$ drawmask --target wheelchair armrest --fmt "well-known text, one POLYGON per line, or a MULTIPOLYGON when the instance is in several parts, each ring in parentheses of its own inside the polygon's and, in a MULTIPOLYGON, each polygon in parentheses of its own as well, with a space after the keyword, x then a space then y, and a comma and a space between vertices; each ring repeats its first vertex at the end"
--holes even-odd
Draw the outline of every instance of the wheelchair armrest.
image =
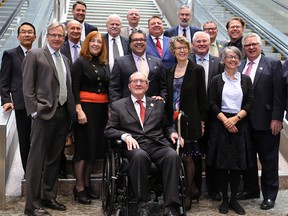
POLYGON ((117 139, 114 141, 114 145, 118 147, 122 147, 123 145, 123 141, 121 139, 117 139))

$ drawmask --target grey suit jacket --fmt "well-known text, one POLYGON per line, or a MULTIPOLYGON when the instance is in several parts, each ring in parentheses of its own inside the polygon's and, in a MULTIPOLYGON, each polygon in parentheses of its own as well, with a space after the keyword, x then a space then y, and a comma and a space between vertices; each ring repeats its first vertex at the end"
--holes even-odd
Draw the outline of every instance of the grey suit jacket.
MULTIPOLYGON (((270 126, 271 120, 277 120, 282 121, 284 114, 284 105, 285 101, 283 89, 282 65, 280 61, 269 58, 262 55, 258 65, 253 83, 254 93, 254 105, 250 113, 250 117, 251 123, 253 128, 257 130, 270 130, 270 126)), ((248 60, 244 60, 238 68, 240 72, 242 72, 248 60)))
MULTIPOLYGON (((123 56, 115 59, 114 65, 111 74, 109 88, 109 93, 110 103, 121 98, 129 96, 130 92, 128 88, 128 84, 129 78, 131 74, 137 71, 137 67, 132 54, 128 54, 130 55, 123 56)), ((162 64, 162 60, 153 56, 147 55, 146 58, 148 63, 149 69, 149 73, 148 77, 149 83, 149 88, 147 92, 147 96, 160 96, 166 98, 167 91, 166 90, 166 71, 162 64)))
MULTIPOLYGON (((23 91, 25 104, 28 116, 37 111, 37 117, 47 120, 51 119, 55 113, 58 105, 58 97, 60 90, 59 82, 56 68, 51 54, 47 46, 43 47, 45 48, 33 49, 28 52, 26 57, 23 62, 22 66, 23 76, 23 91)), ((74 98, 72 92, 71 81, 70 68, 70 64, 67 58, 62 55, 65 65, 67 73, 66 79, 67 83, 67 106, 71 119, 75 120, 76 115, 75 108, 74 98)))

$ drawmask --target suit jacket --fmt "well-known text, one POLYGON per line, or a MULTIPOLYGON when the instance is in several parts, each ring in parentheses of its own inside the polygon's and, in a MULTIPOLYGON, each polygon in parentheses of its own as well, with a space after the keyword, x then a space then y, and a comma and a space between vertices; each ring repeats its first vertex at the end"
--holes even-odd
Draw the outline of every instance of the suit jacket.
MULTIPOLYGON (((178 36, 178 33, 179 25, 172 27, 164 31, 164 36, 170 37, 169 38, 174 36, 178 36)), ((190 29, 191 41, 192 43, 192 39, 195 32, 200 31, 201 31, 201 29, 190 25, 189 27, 190 29)))
MULTIPOLYGON (((130 53, 129 40, 127 38, 120 36, 120 38, 124 54, 125 55, 129 54, 130 53)), ((109 61, 109 48, 108 33, 107 33, 103 35, 104 37, 105 42, 107 50, 107 58, 109 61)))
MULTIPOLYGON (((221 73, 224 72, 224 66, 221 62, 221 58, 210 55, 209 56, 209 63, 208 80, 208 88, 212 78, 216 75, 221 73)), ((196 55, 197 54, 192 53, 189 57, 193 62, 197 64, 196 55)))
MULTIPOLYGON (((253 84, 254 90, 254 104, 253 108, 250 113, 250 118, 252 127, 257 130, 270 130, 270 126, 271 120, 277 120, 282 121, 284 113, 284 101, 282 69, 282 65, 280 61, 269 58, 262 55, 258 65, 255 76, 253 84)), ((247 59, 241 62, 241 64, 238 69, 242 72, 247 62, 247 59)))
MULTIPOLYGON (((28 116, 33 113, 37 112, 37 116, 45 120, 51 119, 54 115, 58 105, 58 96, 60 91, 60 87, 56 68, 51 54, 47 46, 43 47, 45 48, 33 49, 28 52, 26 57, 23 62, 22 66, 23 76, 23 91, 25 104, 27 111, 28 116)), ((70 62, 66 57, 62 55, 65 65, 67 73, 66 75, 67 91, 67 106, 71 119, 75 120, 76 115, 75 108, 74 98, 72 92, 70 69, 70 62)))
POLYGON ((221 54, 226 45, 226 42, 225 41, 217 40, 216 39, 216 44, 218 49, 219 55, 220 58, 221 56, 221 54))
POLYGON ((98 28, 97 27, 92 25, 85 22, 84 21, 85 29, 85 36, 86 36, 92 31, 98 31, 98 28))
POLYGON ((151 55, 159 58, 162 59, 162 62, 165 68, 167 68, 167 69, 171 67, 176 63, 175 58, 171 52, 169 48, 169 42, 170 38, 165 36, 163 36, 163 41, 162 54, 162 58, 161 58, 154 42, 150 34, 147 37, 147 42, 146 51, 147 55, 151 55))
MULTIPOLYGON (((206 121, 208 117, 208 100, 206 94, 204 74, 204 68, 189 60, 181 88, 180 99, 180 105, 179 110, 183 111, 188 118, 188 130, 187 127, 184 123, 182 126, 183 136, 184 139, 192 140, 197 140, 202 137, 202 132, 201 121, 206 121)), ((176 65, 167 71, 167 94, 166 105, 168 115, 171 122, 173 118, 173 102, 174 86, 173 84, 176 65)))
MULTIPOLYGON (((121 98, 129 96, 130 92, 128 88, 129 78, 131 74, 137 71, 137 67, 132 54, 128 54, 130 55, 123 56, 115 59, 114 65, 112 70, 110 82, 109 87, 109 91, 110 103, 121 98)), ((146 94, 149 96, 160 96, 166 99, 166 71, 162 64, 161 60, 153 56, 145 55, 148 63, 149 69, 148 81, 149 79, 149 88, 146 94)))
MULTIPOLYGON (((129 38, 129 34, 130 30, 129 32, 129 26, 125 27, 123 27, 122 26, 121 31, 120 35, 124 37, 129 38)), ((146 34, 147 36, 148 32, 148 29, 140 27, 139 25, 137 28, 138 29, 144 32, 144 34, 146 34)))
MULTIPOLYGON (((72 57, 70 48, 68 40, 66 40, 63 44, 60 50, 61 54, 63 54, 72 64, 73 60, 72 62, 72 57)), ((82 42, 80 40, 80 46, 82 42)))
POLYGON ((288 120, 288 111, 287 113, 288 109, 287 110, 288 106, 288 96, 287 98, 288 94, 288 59, 286 59, 286 60, 283 64, 282 68, 283 74, 283 86, 284 84, 283 88, 284 96, 286 101, 285 102, 285 106, 286 114, 285 119, 288 120))
POLYGON ((22 86, 22 73, 21 66, 25 56, 21 47, 19 45, 18 47, 8 50, 4 51, 3 54, 1 66, 0 79, 0 85, 1 101, 2 105, 6 103, 11 103, 13 100, 13 102, 15 109, 24 109, 25 107, 22 86), (12 100, 10 94, 10 92, 12 96, 12 100))
POLYGON ((133 103, 131 97, 127 97, 116 101, 111 104, 111 114, 109 118, 108 122, 104 131, 105 136, 109 139, 113 140, 117 139, 121 139, 121 135, 125 133, 130 133, 134 139, 136 139, 140 146, 142 145, 146 145, 153 142, 159 143, 161 145, 171 146, 171 144, 167 139, 174 130, 173 127, 169 127, 165 114, 164 108, 165 104, 161 101, 156 101, 146 96, 146 109, 143 127, 144 127, 144 130, 142 129, 141 124, 136 111, 133 103))

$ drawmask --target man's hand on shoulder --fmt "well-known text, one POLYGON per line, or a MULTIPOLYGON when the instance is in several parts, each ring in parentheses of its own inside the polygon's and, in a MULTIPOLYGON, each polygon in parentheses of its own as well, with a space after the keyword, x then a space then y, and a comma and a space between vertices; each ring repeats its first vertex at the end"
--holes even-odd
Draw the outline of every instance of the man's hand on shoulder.
POLYGON ((136 149, 134 148, 140 149, 138 142, 130 135, 127 135, 125 139, 126 145, 127 145, 127 149, 129 150, 136 149))

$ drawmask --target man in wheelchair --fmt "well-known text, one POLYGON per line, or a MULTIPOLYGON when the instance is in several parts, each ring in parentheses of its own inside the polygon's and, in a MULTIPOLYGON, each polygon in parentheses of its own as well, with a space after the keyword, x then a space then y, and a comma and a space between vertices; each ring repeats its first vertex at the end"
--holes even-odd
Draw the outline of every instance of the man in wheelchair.
POLYGON ((163 188, 164 208, 164 215, 170 216, 179 215, 179 207, 180 203, 178 186, 179 184, 180 160, 171 143, 176 143, 178 136, 175 130, 171 127, 166 119, 164 108, 164 101, 160 100, 154 100, 150 97, 146 97, 145 94, 149 86, 149 82, 146 76, 139 72, 135 72, 130 76, 128 86, 131 93, 130 97, 124 98, 116 101, 111 104, 111 114, 104 132, 106 137, 111 140, 121 139, 127 146, 123 152, 123 156, 128 158, 129 162, 129 173, 133 190, 138 203, 138 215, 143 216, 149 215, 148 200, 148 180, 149 170, 152 162, 158 166, 162 173, 163 188))

